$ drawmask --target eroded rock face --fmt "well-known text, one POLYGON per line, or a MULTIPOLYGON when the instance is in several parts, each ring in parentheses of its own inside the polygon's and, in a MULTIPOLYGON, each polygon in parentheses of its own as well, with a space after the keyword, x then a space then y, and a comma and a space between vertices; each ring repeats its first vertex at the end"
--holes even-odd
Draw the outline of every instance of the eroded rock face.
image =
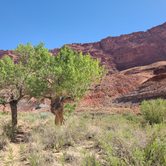
POLYGON ((155 99, 160 97, 161 98, 166 98, 166 86, 165 88, 166 82, 166 74, 159 74, 149 79, 143 83, 135 90, 127 94, 124 94, 124 96, 116 99, 117 101, 122 102, 126 101, 126 102, 130 101, 139 102, 145 99, 147 100, 150 99, 155 99))
POLYGON ((96 91, 90 91, 90 97, 89 95, 85 95, 84 99, 82 100, 80 105, 83 106, 90 106, 94 105, 98 106, 105 105, 109 105, 112 101, 114 99, 117 97, 122 96, 122 94, 125 94, 130 92, 134 90, 140 86, 141 82, 139 76, 129 75, 124 75, 117 73, 118 74, 108 75, 102 79, 101 83, 95 87, 96 91))
MULTIPOLYGON (((163 24, 150 29, 145 32, 135 32, 130 34, 124 35, 122 35, 118 37, 108 37, 98 42, 92 43, 84 43, 86 44, 77 43, 67 44, 67 46, 69 46, 74 50, 78 50, 78 52, 83 52, 84 55, 90 53, 92 58, 96 59, 97 57, 100 61, 100 65, 105 65, 105 68, 108 69, 110 74, 116 73, 123 70, 133 67, 139 66, 148 65, 155 62, 162 61, 166 61, 166 23, 163 24)), ((4 51, 0 49, 0 58, 3 58, 5 54, 7 54, 14 58, 18 57, 14 55, 13 56, 12 51, 8 50, 4 51)), ((57 53, 61 50, 57 48, 50 50, 51 55, 57 55, 57 53)))
POLYGON ((12 58, 17 58, 17 56, 13 54, 14 53, 10 50, 0 50, 0 59, 3 59, 5 55, 8 55, 12 58))
POLYGON ((159 74, 166 73, 166 66, 162 66, 160 67, 159 67, 154 70, 154 74, 159 74))
MULTIPOLYGON (((110 73, 117 73, 117 71, 119 71, 138 66, 148 65, 155 62, 162 61, 166 61, 166 23, 163 24, 158 26, 150 29, 145 32, 136 32, 126 35, 122 35, 118 37, 108 37, 104 39, 103 39, 99 42, 82 44, 80 43, 67 44, 74 50, 78 50, 78 52, 83 52, 83 54, 87 54, 90 53, 92 57, 93 58, 97 58, 100 60, 100 64, 106 66, 106 70, 108 68, 110 73)), ((49 50, 54 55, 56 55, 59 50, 60 49, 49 50)))

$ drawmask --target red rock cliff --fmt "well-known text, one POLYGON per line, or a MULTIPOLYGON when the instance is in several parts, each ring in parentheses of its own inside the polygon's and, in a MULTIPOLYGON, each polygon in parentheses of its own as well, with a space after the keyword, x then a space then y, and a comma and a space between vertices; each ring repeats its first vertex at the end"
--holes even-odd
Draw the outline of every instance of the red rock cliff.
MULTIPOLYGON (((148 65, 155 62, 162 61, 166 61, 166 21, 165 23, 156 27, 154 27, 150 29, 145 32, 135 32, 130 34, 124 35, 122 35, 118 37, 108 37, 104 39, 103 39, 99 42, 91 43, 87 43, 83 44, 79 43, 67 44, 74 50, 78 50, 78 52, 83 52, 83 54, 87 54, 90 53, 92 58, 98 58, 100 61, 100 65, 105 65, 106 67, 104 68, 109 69, 109 73, 116 73, 119 71, 127 69, 133 67, 145 65, 148 65)), ((4 58, 4 54, 7 54, 14 58, 18 56, 14 56, 10 50, 5 50, 7 51, 0 50, 0 58, 4 58)), ((49 51, 53 54, 51 55, 56 55, 60 49, 56 48, 49 51)))
MULTIPOLYGON (((108 37, 104 39, 103 38, 100 42, 81 44, 82 43, 77 44, 77 43, 70 44, 67 46, 69 46, 74 50, 78 50, 78 52, 83 52, 83 54, 91 53, 92 58, 98 58, 100 61, 101 66, 102 64, 106 65, 106 69, 110 69, 110 73, 114 73, 118 71, 119 70, 124 70, 133 67, 145 65, 148 65, 155 62, 160 61, 166 61, 166 21, 165 23, 156 27, 154 27, 150 29, 145 32, 135 32, 130 34, 124 35, 122 35, 118 37, 108 37)), ((50 50, 51 53, 56 54, 58 51, 58 49, 57 49, 50 50)))

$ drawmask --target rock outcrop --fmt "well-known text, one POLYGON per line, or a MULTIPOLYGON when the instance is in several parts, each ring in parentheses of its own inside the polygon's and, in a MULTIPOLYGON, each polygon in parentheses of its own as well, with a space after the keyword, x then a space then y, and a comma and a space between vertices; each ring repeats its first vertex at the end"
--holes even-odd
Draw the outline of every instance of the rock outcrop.
POLYGON ((95 106, 104 105, 109 105, 111 101, 117 97, 119 97, 123 94, 129 93, 137 88, 138 88, 141 83, 139 76, 129 75, 115 74, 111 74, 113 75, 107 75, 101 82, 98 86, 94 88, 97 91, 90 91, 90 96, 88 95, 87 94, 81 102, 81 106, 88 106, 97 105, 95 106))
POLYGON ((3 59, 5 55, 8 55, 12 58, 17 59, 17 55, 14 55, 12 51, 10 50, 0 50, 0 59, 3 59))
MULTIPOLYGON (((150 29, 145 32, 135 32, 130 34, 124 35, 122 35, 118 37, 108 37, 104 39, 103 39, 99 42, 82 44, 80 43, 67 44, 74 50, 78 50, 78 52, 83 52, 83 54, 87 54, 90 53, 92 57, 93 58, 97 58, 100 60, 100 64, 106 66, 106 70, 108 68, 110 73, 116 73, 123 70, 138 66, 148 65, 155 62, 162 61, 166 61, 166 23, 163 24, 158 26, 150 29)), ((60 49, 54 49, 49 51, 54 55, 56 55, 59 50, 60 49)))
POLYGON ((160 97, 161 98, 166 98, 166 73, 164 74, 160 74, 153 77, 149 79, 143 83, 135 90, 127 94, 124 94, 123 97, 120 97, 116 99, 116 101, 121 102, 129 102, 127 101, 135 102, 139 102, 145 99, 147 100, 150 99, 155 99, 160 97))

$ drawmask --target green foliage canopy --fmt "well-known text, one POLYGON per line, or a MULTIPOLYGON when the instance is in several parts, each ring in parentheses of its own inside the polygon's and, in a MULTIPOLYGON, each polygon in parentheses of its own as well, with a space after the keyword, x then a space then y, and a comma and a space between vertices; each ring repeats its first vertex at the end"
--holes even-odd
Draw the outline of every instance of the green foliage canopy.
POLYGON ((73 51, 71 48, 64 45, 60 50, 60 51, 57 56, 53 56, 50 58, 48 60, 42 68, 36 72, 33 77, 36 77, 36 81, 33 83, 38 85, 39 81, 42 86, 37 87, 40 89, 38 90, 44 97, 44 95, 50 97, 48 96, 55 98, 61 96, 64 98, 68 98, 77 100, 80 98, 84 97, 85 93, 89 90, 89 88, 95 84, 99 83, 102 77, 103 76, 108 72, 104 70, 104 66, 99 66, 99 60, 97 59, 95 60, 90 58, 90 54, 86 55, 79 53, 79 56, 77 51, 73 51))
MULTIPOLYGON (((7 55, 5 55, 4 59, 1 59, 0 62, 0 103, 3 104, 8 103, 13 100, 19 101, 21 98, 27 95, 33 96, 29 93, 31 92, 30 87, 31 89, 30 81, 28 80, 32 80, 32 79, 31 75, 41 68, 42 67, 42 63, 45 62, 46 64, 46 59, 50 59, 50 55, 48 49, 43 48, 44 44, 43 42, 42 42, 35 46, 32 46, 32 44, 28 43, 26 47, 24 44, 22 44, 18 45, 13 52, 19 55, 20 55, 17 60, 17 62, 14 62, 14 59, 7 55)), ((35 90, 34 93, 36 93, 35 90)))

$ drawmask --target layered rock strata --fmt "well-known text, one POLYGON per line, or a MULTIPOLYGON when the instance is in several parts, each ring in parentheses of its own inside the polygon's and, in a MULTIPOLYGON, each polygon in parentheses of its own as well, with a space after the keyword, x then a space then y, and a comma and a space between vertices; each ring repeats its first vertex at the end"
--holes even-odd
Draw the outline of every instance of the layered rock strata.
POLYGON ((139 102, 145 99, 147 100, 150 99, 162 98, 166 98, 166 74, 160 74, 158 75, 153 77, 149 79, 143 83, 135 90, 127 94, 123 94, 123 96, 116 99, 115 101, 122 102, 129 102, 127 101, 135 102, 139 102))

